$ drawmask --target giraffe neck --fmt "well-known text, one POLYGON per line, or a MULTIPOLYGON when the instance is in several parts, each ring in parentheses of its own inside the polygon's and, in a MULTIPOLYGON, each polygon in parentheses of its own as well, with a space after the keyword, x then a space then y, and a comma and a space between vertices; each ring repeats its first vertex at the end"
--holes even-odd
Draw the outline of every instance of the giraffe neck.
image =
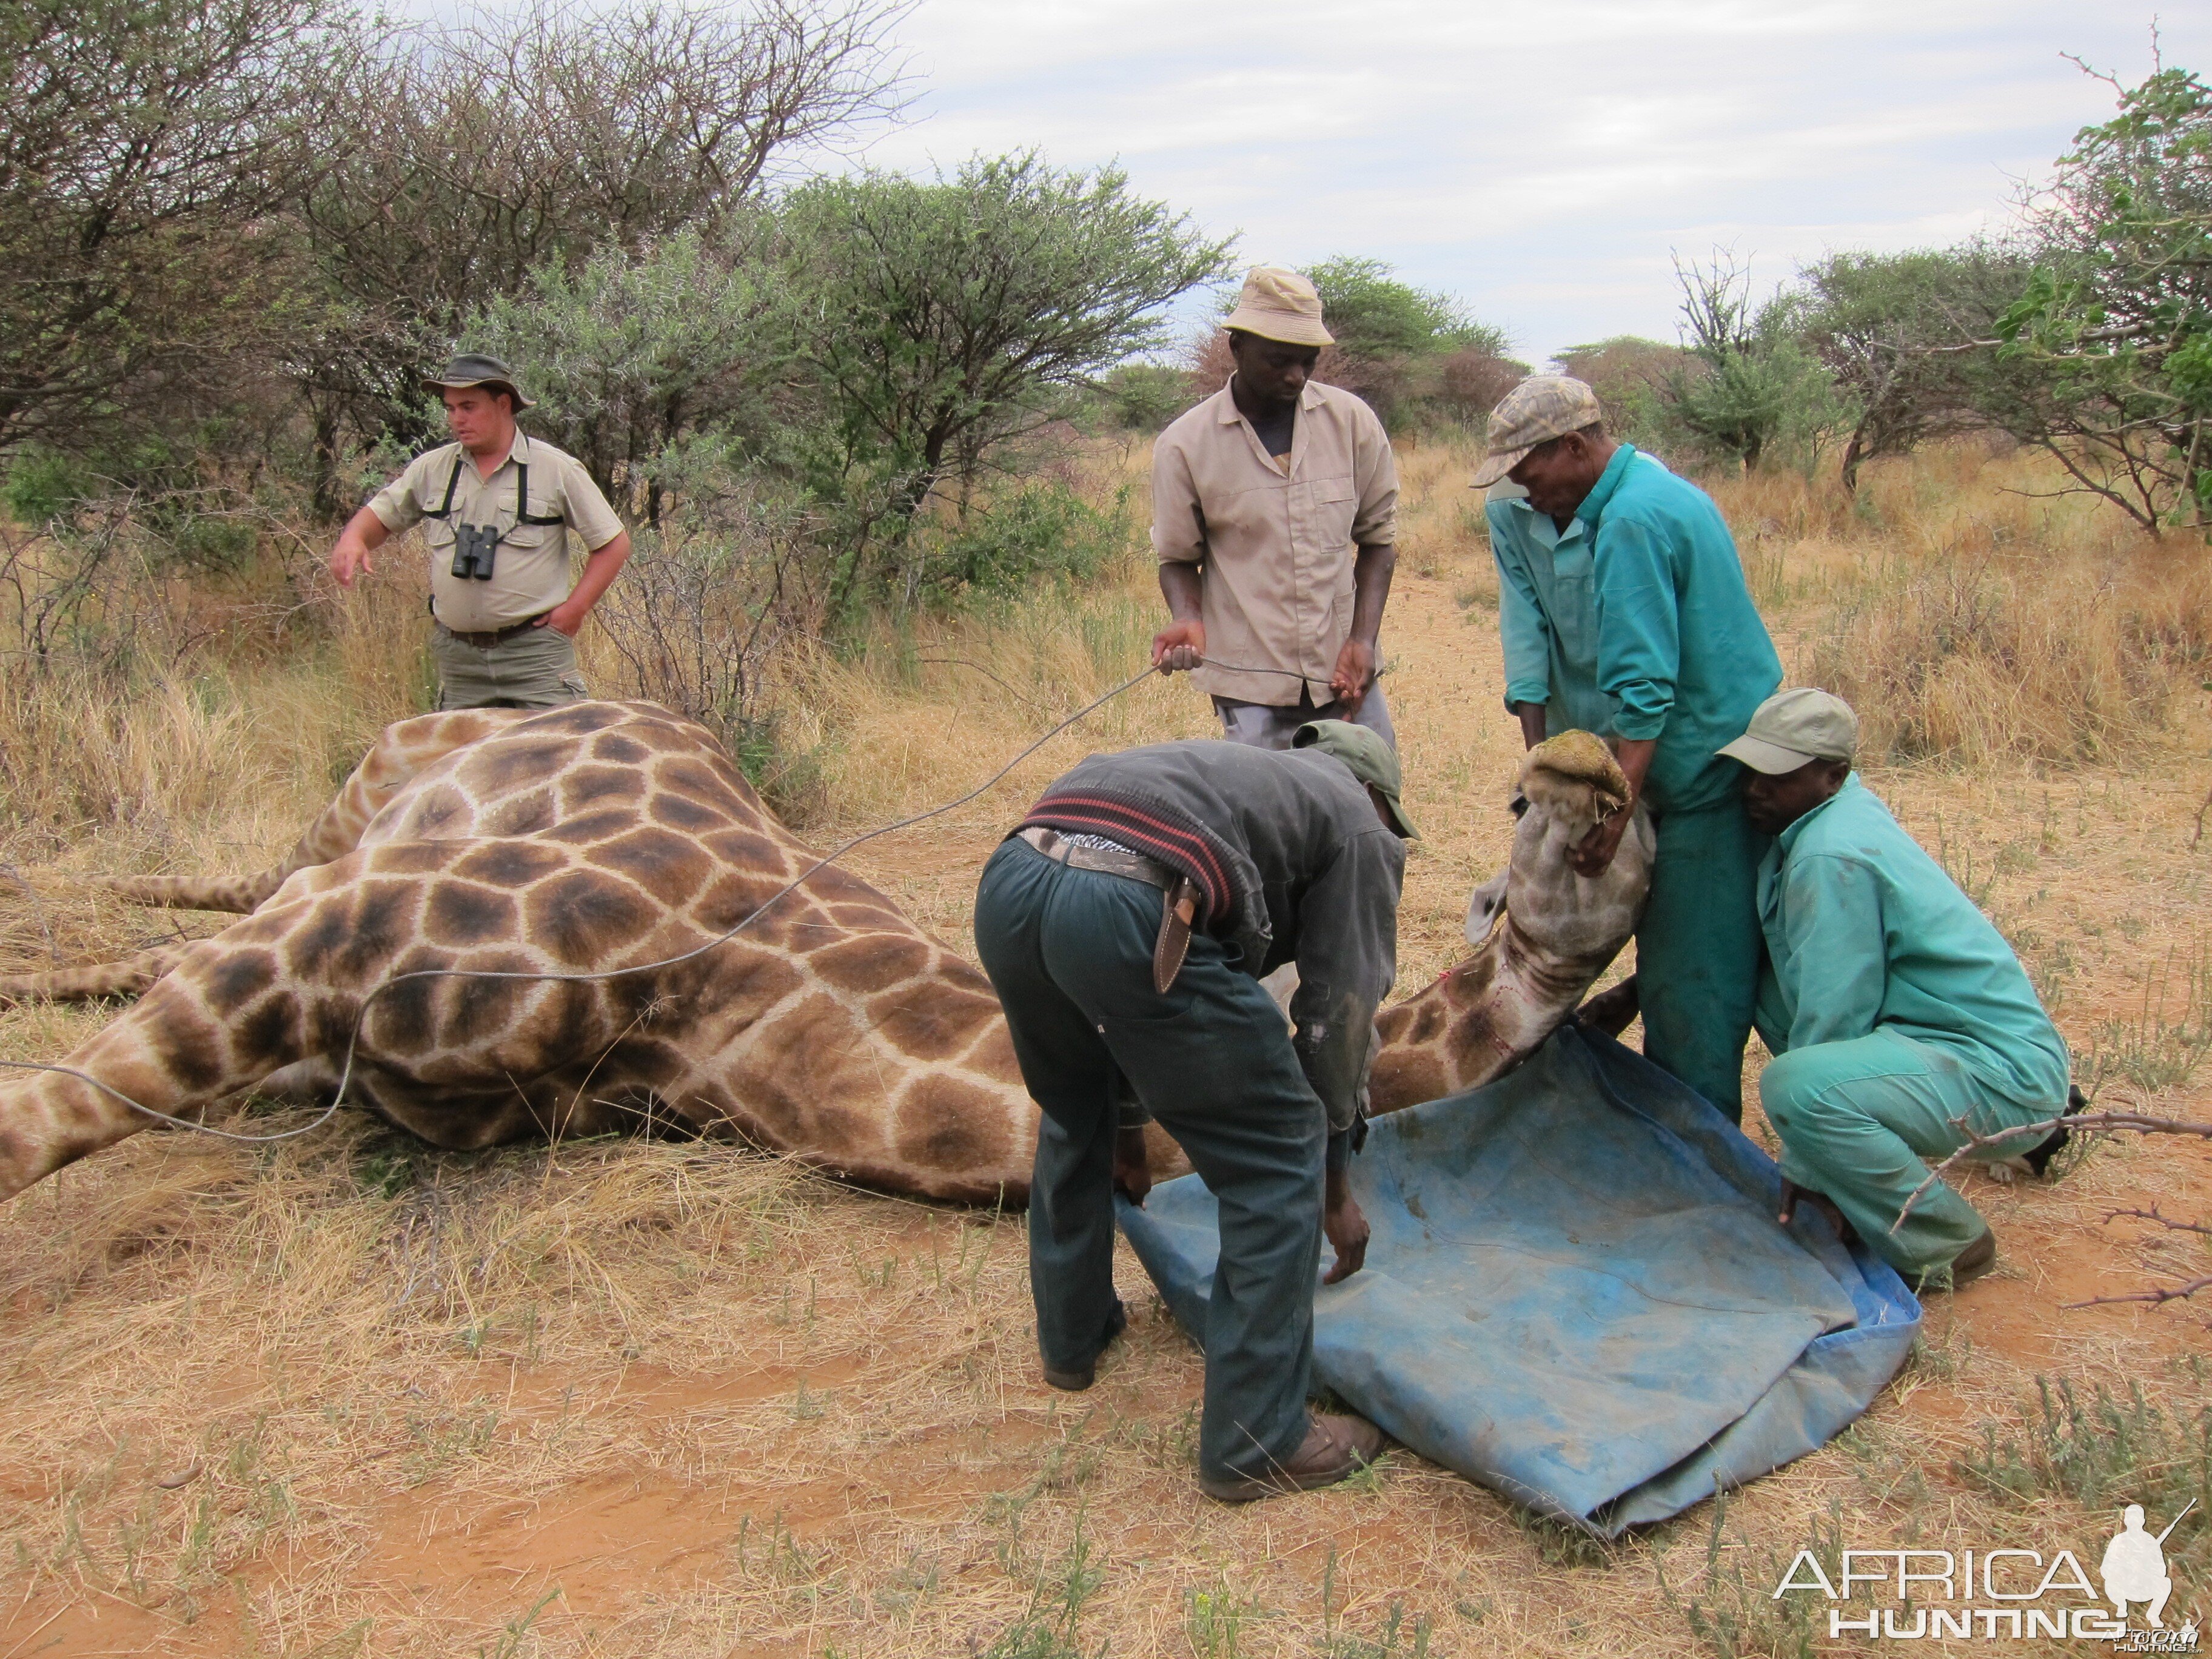
POLYGON ((1529 1053, 1566 1018, 1614 952, 1568 958, 1535 949, 1509 910, 1473 953, 1427 987, 1377 1018, 1381 1042, 1370 1081, 1370 1112, 1379 1115, 1475 1087, 1495 1078, 1529 1053))

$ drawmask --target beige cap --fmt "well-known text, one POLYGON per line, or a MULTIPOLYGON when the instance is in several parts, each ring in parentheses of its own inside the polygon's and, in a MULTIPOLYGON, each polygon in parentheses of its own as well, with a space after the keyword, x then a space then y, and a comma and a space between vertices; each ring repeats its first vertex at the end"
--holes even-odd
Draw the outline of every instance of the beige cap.
POLYGON ((1790 772, 1814 760, 1849 762, 1855 757, 1859 723, 1852 708, 1838 696, 1818 689, 1801 688, 1780 691, 1765 701, 1752 714, 1746 733, 1717 751, 1761 773, 1774 775, 1790 772))
POLYGON ((1536 446, 1601 422, 1603 416, 1596 395, 1586 383, 1566 376, 1539 375, 1523 379, 1502 399, 1491 416, 1487 434, 1489 453, 1474 475, 1473 488, 1486 489, 1505 477, 1536 446))
POLYGON ((1280 343, 1317 347, 1334 344, 1334 337, 1322 325, 1322 303, 1314 284, 1301 274, 1283 267, 1254 267, 1244 281, 1237 305, 1221 325, 1280 343))

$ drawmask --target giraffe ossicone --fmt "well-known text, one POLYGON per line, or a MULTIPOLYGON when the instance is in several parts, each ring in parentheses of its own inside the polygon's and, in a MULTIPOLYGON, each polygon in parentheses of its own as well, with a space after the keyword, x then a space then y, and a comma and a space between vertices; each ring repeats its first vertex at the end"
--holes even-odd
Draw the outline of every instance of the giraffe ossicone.
MULTIPOLYGON (((108 1089, 171 1116, 192 1118, 240 1091, 326 1102, 357 1021, 361 1035, 348 1098, 434 1145, 455 1149, 653 1126, 734 1137, 870 1187, 956 1202, 1024 1202, 1036 1127, 996 999, 981 972, 917 927, 882 892, 834 865, 822 869, 715 949, 671 963, 722 934, 816 861, 763 803, 711 733, 651 703, 583 702, 550 711, 475 710, 425 716, 390 726, 283 864, 252 878, 127 878, 111 884, 141 902, 242 913, 213 938, 111 964, 0 981, 0 999, 139 994, 139 1000, 65 1060, 107 1089, 58 1073, 0 1073, 0 1199, 147 1125, 108 1089), (471 978, 468 973, 576 974, 641 968, 593 981, 471 978), (386 981, 431 969, 462 973, 401 982, 362 1004, 386 981)), ((1615 931, 1619 892, 1642 882, 1649 842, 1629 837, 1606 904, 1577 902, 1564 848, 1600 811, 1604 792, 1560 757, 1539 764, 1525 764, 1506 915, 1468 964, 1382 1017, 1376 1106, 1389 1110, 1504 1069, 1499 1039, 1523 1045, 1547 1008, 1555 1026, 1633 928, 1632 908, 1601 961, 1592 917, 1615 931)), ((1155 1168, 1181 1161, 1163 1136, 1155 1168)))

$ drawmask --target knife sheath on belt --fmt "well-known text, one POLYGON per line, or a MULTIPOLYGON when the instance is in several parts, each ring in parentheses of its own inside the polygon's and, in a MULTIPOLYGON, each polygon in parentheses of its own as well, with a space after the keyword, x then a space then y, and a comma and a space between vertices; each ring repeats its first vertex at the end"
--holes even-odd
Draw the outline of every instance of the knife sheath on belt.
POLYGON ((1198 890, 1193 882, 1185 877, 1164 891, 1162 921, 1156 944, 1153 972, 1156 991, 1164 995, 1171 987, 1185 959, 1197 907, 1198 890))

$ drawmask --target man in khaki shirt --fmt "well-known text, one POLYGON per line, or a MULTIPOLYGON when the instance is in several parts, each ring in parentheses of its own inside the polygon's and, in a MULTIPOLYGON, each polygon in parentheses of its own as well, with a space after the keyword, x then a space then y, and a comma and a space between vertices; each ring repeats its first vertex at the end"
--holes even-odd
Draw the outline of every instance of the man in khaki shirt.
POLYGON ((532 403, 518 391, 507 365, 494 357, 463 354, 423 385, 441 393, 455 441, 420 456, 352 518, 332 550, 328 566, 343 588, 371 567, 369 556, 390 536, 422 521, 429 549, 434 624, 433 653, 441 677, 440 708, 551 707, 586 696, 573 639, 630 553, 630 538, 581 464, 553 446, 520 433, 514 416, 532 403), (568 532, 574 530, 589 552, 581 576, 571 587, 568 532))
POLYGON ((1186 669, 1212 698, 1230 739, 1286 749, 1300 725, 1318 719, 1345 719, 1375 731, 1395 746, 1395 735, 1379 684, 1379 630, 1395 564, 1395 467, 1379 418, 1354 394, 1309 380, 1321 347, 1332 343, 1313 284, 1294 271, 1262 266, 1249 274, 1237 307, 1224 321, 1237 369, 1226 387, 1173 422, 1154 447, 1152 536, 1161 586, 1174 620, 1153 641, 1153 662, 1164 672, 1186 669))

